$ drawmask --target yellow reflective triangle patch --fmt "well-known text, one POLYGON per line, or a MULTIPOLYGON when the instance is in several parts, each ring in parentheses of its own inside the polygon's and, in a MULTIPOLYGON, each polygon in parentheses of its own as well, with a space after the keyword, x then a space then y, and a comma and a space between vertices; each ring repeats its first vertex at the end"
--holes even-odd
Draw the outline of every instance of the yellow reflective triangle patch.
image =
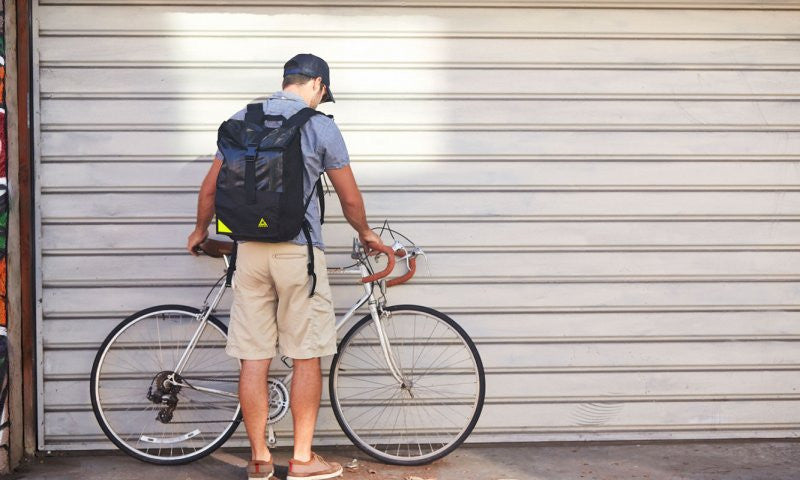
POLYGON ((269 226, 264 218, 261 218, 258 224, 258 227, 261 228, 266 228, 269 226))
POLYGON ((234 233, 219 219, 217 219, 217 232, 220 233, 234 233))

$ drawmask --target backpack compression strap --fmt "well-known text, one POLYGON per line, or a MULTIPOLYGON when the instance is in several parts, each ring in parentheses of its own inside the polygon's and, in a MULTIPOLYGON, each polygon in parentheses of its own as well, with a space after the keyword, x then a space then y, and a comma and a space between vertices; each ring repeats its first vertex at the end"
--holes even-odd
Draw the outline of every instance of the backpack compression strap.
MULTIPOLYGON (((246 202, 249 204, 254 204, 256 200, 255 175, 255 162, 257 155, 257 143, 253 141, 248 141, 245 162, 245 174, 244 185, 246 202)), ((283 115, 265 115, 262 103, 252 103, 247 105, 247 110, 245 114, 245 122, 255 124, 263 127, 266 120, 279 120, 285 123, 286 119, 283 115)))
MULTIPOLYGON (((255 203, 256 198, 255 189, 255 162, 257 154, 257 144, 248 138, 247 150, 245 160, 245 185, 244 185, 246 201, 249 205, 255 203)), ((245 121, 263 126, 265 114, 261 103, 252 103, 247 105, 247 110, 245 116, 245 121)))

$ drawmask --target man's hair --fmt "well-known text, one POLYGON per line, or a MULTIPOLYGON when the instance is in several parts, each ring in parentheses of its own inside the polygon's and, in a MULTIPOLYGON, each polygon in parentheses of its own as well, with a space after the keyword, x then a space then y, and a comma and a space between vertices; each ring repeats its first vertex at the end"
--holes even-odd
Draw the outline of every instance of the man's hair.
POLYGON ((290 85, 300 85, 304 84, 313 79, 312 77, 300 74, 291 74, 284 77, 282 85, 282 88, 285 88, 290 85))

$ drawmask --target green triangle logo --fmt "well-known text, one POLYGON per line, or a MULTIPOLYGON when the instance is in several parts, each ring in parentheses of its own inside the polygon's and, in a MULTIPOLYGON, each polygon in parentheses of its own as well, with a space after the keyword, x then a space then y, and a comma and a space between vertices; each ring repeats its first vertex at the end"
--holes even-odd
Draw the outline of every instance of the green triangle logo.
POLYGON ((269 226, 264 218, 261 218, 258 224, 258 227, 261 228, 266 228, 269 226))
POLYGON ((217 219, 217 233, 232 233, 232 232, 221 220, 217 219))

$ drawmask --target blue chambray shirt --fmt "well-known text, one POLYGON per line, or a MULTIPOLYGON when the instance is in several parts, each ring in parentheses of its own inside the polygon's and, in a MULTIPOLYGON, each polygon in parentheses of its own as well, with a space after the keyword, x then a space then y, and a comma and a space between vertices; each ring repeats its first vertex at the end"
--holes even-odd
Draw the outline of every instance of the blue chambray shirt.
MULTIPOLYGON (((342 168, 350 164, 348 152, 342 135, 338 127, 331 118, 323 115, 315 115, 301 128, 301 149, 305 163, 306 174, 304 180, 304 198, 308 198, 314 191, 317 178, 325 170, 342 168)), ((300 96, 290 92, 278 91, 263 102, 263 108, 266 115, 282 115, 287 119, 303 108, 308 106, 300 96)), ((324 250, 320 220, 320 213, 319 204, 315 193, 306 212, 306 217, 311 227, 311 236, 313 245, 324 250)), ((237 120, 245 120, 246 107, 229 118, 237 120)), ((308 244, 302 231, 292 242, 301 245, 308 244)), ((281 122, 266 121, 266 126, 271 127, 277 127, 281 122)), ((222 160, 223 156, 218 149, 216 156, 222 160)))

